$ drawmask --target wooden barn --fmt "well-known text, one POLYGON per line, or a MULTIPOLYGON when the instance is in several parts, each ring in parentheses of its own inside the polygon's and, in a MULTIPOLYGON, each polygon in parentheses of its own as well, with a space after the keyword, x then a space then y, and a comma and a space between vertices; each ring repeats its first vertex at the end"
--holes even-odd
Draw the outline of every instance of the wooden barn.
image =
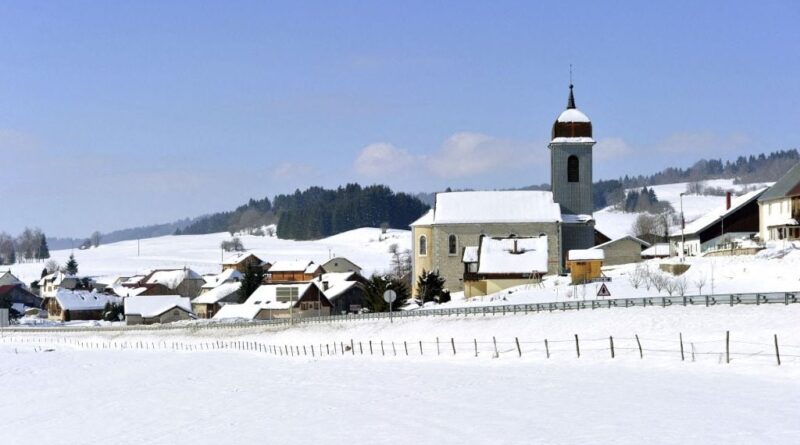
POLYGON ((243 274, 250 268, 264 268, 269 266, 269 264, 264 262, 257 255, 250 253, 239 253, 225 259, 222 264, 222 271, 231 270, 235 270, 243 274))
POLYGON ((102 319, 103 312, 107 303, 118 303, 122 300, 113 296, 101 293, 86 291, 73 291, 65 289, 59 289, 54 297, 45 297, 43 304, 48 313, 48 318, 65 322, 76 320, 98 320, 102 319))
POLYGON ((335 257, 322 264, 322 268, 329 273, 335 273, 354 272, 360 274, 362 273, 362 268, 354 263, 348 259, 344 257, 335 257))
POLYGON ((193 299, 191 303, 193 312, 200 318, 208 319, 213 317, 223 305, 239 303, 241 282, 226 282, 218 285, 212 289, 205 291, 199 296, 193 299))
POLYGON ((323 267, 311 261, 277 261, 271 265, 264 280, 265 284, 276 283, 291 283, 308 282, 323 274, 325 271, 323 267))
POLYGON ((608 266, 641 262, 643 257, 641 255, 643 250, 651 246, 651 244, 638 238, 629 235, 602 243, 591 248, 604 251, 603 265, 608 266))

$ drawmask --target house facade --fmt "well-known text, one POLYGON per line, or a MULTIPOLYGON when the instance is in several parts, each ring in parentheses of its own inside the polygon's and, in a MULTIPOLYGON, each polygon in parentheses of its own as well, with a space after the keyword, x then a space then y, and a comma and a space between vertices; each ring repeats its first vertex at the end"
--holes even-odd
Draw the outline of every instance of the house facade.
POLYGON ((591 248, 604 251, 604 259, 603 264, 607 266, 634 263, 642 261, 642 251, 652 245, 648 242, 632 236, 625 236, 614 240, 610 240, 591 248))
POLYGON ((213 319, 240 318, 254 320, 262 320, 327 316, 331 314, 331 304, 320 287, 314 281, 305 283, 283 284, 265 284, 261 286, 242 304, 230 304, 222 306, 218 312, 214 315, 213 319))
POLYGON ((191 303, 192 311, 200 318, 208 319, 213 317, 224 304, 235 304, 239 302, 241 282, 229 282, 221 284, 210 290, 205 291, 199 296, 193 299, 191 303))
POLYGON ((263 267, 266 263, 252 253, 240 253, 225 259, 222 264, 222 271, 231 270, 235 270, 243 274, 249 269, 252 268, 263 267))
POLYGON ((518 238, 496 238, 485 236, 480 239, 478 246, 465 248, 462 260, 464 267, 464 291, 467 298, 494 293, 510 287, 526 284, 538 283, 543 275, 550 270, 549 257, 550 246, 546 234, 538 237, 518 238))
POLYGON ((360 274, 362 273, 362 268, 354 263, 348 259, 343 257, 335 257, 322 264, 323 271, 330 273, 337 273, 354 272, 360 274))
POLYGON ((162 324, 185 320, 189 320, 194 318, 191 310, 191 306, 189 298, 173 295, 135 296, 126 298, 124 302, 124 309, 126 325, 157 324, 162 324))
POLYGON ((77 320, 101 320, 106 304, 111 303, 118 303, 122 300, 116 297, 102 293, 79 290, 74 291, 65 289, 59 289, 54 297, 45 297, 43 303, 44 307, 47 311, 49 319, 65 322, 77 320))
POLYGON ((800 163, 797 163, 758 199, 759 213, 759 236, 762 241, 791 240, 800 240, 800 163))
POLYGON ((308 282, 323 274, 325 271, 322 266, 317 264, 312 261, 283 261, 277 261, 271 265, 264 279, 264 284, 277 283, 289 283, 308 282))
MULTIPOLYGON (((591 248, 595 243, 592 196, 592 162, 593 150, 592 125, 588 117, 576 108, 571 84, 567 109, 560 114, 553 125, 549 145, 551 168, 551 191, 488 191, 439 193, 431 210, 412 224, 413 250, 413 273, 416 278, 424 271, 437 271, 446 281, 445 286, 452 292, 464 290, 464 266, 462 259, 465 248, 478 246, 481 236, 500 238, 546 236, 548 243, 547 273, 558 273, 564 270, 567 250, 591 248)), ((413 294, 417 295, 416 279, 413 279, 413 294)))

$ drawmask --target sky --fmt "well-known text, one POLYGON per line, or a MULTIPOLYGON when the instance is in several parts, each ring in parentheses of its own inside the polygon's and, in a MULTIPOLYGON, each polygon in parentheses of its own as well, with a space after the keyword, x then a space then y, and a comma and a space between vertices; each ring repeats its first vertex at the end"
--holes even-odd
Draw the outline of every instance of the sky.
POLYGON ((549 134, 554 119, 566 106, 571 63, 577 106, 594 121, 594 179, 653 173, 667 166, 687 167, 700 158, 723 158, 800 147, 800 2, 581 2, 454 1, 358 2, 132 1, 0 2, 0 204, 0 230, 16 234, 26 226, 40 227, 50 236, 79 236, 232 209, 248 200, 318 185, 332 187, 350 182, 387 184, 400 191, 429 192, 452 188, 494 189, 549 183, 549 134))

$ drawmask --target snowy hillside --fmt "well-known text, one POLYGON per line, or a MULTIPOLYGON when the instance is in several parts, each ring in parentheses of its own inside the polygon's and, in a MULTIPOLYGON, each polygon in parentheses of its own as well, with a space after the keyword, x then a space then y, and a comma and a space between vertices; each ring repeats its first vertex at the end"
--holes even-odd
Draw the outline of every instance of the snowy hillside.
MULTIPOLYGON (((611 206, 594 213, 597 229, 613 239, 630 234, 631 228, 639 213, 627 213, 616 210, 611 206)), ((712 209, 725 204, 725 196, 718 196, 686 195, 683 199, 683 210, 687 224, 697 219, 712 209)), ((686 192, 688 183, 676 183, 648 187, 654 190, 659 200, 669 202, 676 213, 680 212, 681 206, 680 194, 686 192)), ((725 190, 729 189, 741 193, 745 188, 766 187, 772 183, 752 184, 734 184, 732 178, 702 181, 706 187, 720 188, 725 190)))
MULTIPOLYGON (((199 273, 219 273, 223 253, 220 248, 220 243, 231 238, 227 232, 217 234, 172 236, 144 239, 139 242, 140 255, 137 255, 137 241, 125 241, 74 252, 81 276, 132 275, 149 269, 189 267, 199 273)), ((377 228, 361 228, 324 239, 313 241, 301 241, 283 240, 277 238, 246 235, 240 236, 245 248, 266 261, 309 259, 322 264, 332 256, 344 256, 364 268, 365 274, 388 269, 390 263, 389 246, 396 242, 402 250, 410 247, 410 231, 390 230, 384 235, 377 228)), ((43 263, 30 263, 10 266, 10 270, 23 281, 28 283, 39 278, 43 267, 43 263)), ((70 250, 51 251, 51 258, 63 264, 67 261, 70 250)))

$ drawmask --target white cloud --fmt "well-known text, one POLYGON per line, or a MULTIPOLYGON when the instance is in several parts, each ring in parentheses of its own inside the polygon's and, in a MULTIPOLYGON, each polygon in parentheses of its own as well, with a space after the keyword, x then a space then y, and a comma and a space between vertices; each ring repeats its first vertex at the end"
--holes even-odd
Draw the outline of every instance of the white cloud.
POLYGON ((301 164, 289 162, 285 162, 280 164, 271 170, 271 175, 276 178, 281 179, 295 179, 299 177, 303 177, 314 173, 314 167, 306 164, 301 164))
POLYGON ((356 158, 354 165, 356 172, 366 177, 373 178, 379 178, 390 173, 396 173, 400 169, 408 167, 421 159, 413 155, 404 149, 398 148, 389 143, 381 142, 370 144, 363 148, 356 158))
POLYGON ((594 151, 595 160, 602 161, 624 158, 630 155, 633 151, 632 147, 623 139, 618 137, 600 139, 595 146, 594 151))
POLYGON ((707 153, 712 153, 719 154, 730 150, 739 148, 750 143, 751 139, 746 134, 740 133, 734 133, 727 135, 721 136, 711 132, 679 132, 669 136, 663 141, 656 145, 656 149, 663 153, 679 154, 688 153, 698 154, 707 153))

